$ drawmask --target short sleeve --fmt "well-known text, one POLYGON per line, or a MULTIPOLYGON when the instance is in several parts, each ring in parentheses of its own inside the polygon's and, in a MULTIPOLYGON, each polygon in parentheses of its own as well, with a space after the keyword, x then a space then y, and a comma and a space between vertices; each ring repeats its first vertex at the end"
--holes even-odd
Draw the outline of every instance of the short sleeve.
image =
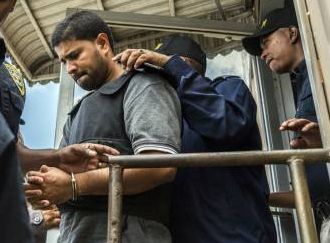
POLYGON ((126 132, 131 142, 135 154, 141 153, 142 151, 153 150, 168 153, 178 153, 180 149, 181 143, 180 139, 181 133, 181 109, 179 100, 175 91, 166 80, 160 76, 153 74, 139 73, 132 78, 125 94, 124 101, 124 116, 126 132))

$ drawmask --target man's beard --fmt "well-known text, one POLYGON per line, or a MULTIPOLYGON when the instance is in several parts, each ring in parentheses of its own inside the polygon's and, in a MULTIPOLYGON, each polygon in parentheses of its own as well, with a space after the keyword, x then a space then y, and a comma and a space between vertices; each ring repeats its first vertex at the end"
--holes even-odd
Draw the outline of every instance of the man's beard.
POLYGON ((86 74, 83 76, 84 80, 85 81, 81 82, 80 83, 79 78, 76 80, 74 81, 83 89, 89 91, 96 89, 96 87, 95 80, 92 80, 92 78, 86 74))

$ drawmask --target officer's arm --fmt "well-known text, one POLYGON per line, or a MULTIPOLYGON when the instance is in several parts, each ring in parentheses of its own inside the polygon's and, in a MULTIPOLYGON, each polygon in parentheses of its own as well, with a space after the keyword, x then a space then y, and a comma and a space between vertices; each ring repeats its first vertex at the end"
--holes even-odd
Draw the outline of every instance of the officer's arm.
POLYGON ((183 109, 183 116, 191 129, 198 133, 202 136, 213 141, 218 146, 228 146, 229 143, 236 144, 238 139, 243 140, 249 136, 251 129, 256 123, 256 106, 252 96, 243 80, 237 77, 231 77, 213 86, 209 79, 201 76, 189 65, 178 56, 174 54, 165 65, 164 69, 168 74, 174 78, 178 86, 177 90, 183 109))
POLYGON ((40 167, 44 164, 46 164, 53 167, 57 167, 58 165, 58 159, 59 159, 57 151, 52 149, 34 150, 28 148, 22 143, 21 139, 18 139, 17 145, 18 157, 22 167, 23 171, 26 172, 32 170, 39 170, 40 167))
POLYGON ((100 163, 105 164, 108 160, 104 154, 118 155, 120 153, 118 151, 110 147, 104 145, 87 143, 81 144, 75 144, 67 146, 61 149, 56 150, 52 149, 41 149, 43 150, 30 149, 24 146, 21 140, 18 140, 17 146, 19 159, 22 165, 23 171, 38 170, 42 165, 46 165, 52 167, 57 167, 65 171, 70 172, 80 172, 84 171, 98 168, 100 163))

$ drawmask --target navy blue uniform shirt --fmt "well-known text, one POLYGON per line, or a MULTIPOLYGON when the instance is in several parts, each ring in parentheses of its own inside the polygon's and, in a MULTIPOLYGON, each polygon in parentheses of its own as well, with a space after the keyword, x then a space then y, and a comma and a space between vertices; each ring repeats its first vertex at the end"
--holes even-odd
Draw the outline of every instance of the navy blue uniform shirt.
MULTIPOLYGON (((242 167, 183 168, 178 170, 175 182, 172 204, 171 223, 171 231, 174 243, 201 243, 205 242, 256 243, 276 242, 276 233, 274 223, 268 205, 269 190, 263 166, 242 167)), ((209 152, 259 150, 261 146, 259 131, 256 121, 256 106, 252 96, 241 78, 232 76, 221 77, 213 82, 200 76, 187 64, 177 56, 173 56, 164 67, 166 72, 175 79, 178 86, 177 91, 181 101, 184 120, 182 140, 182 152, 209 152)))
POLYGON ((25 86, 21 72, 13 65, 5 62, 0 66, 0 96, 1 102, 0 109, 7 122, 13 133, 16 137, 19 129, 20 118, 24 107, 25 99, 25 86))
MULTIPOLYGON (((4 78, 4 72, 1 72, 0 77, 0 160, 0 170, 1 174, 0 179, 0 216, 2 220, 0 227, 1 236, 0 241, 2 243, 29 243, 33 242, 29 222, 24 193, 22 187, 22 183, 20 169, 17 158, 15 137, 17 134, 18 126, 21 112, 23 108, 23 103, 18 103, 16 93, 18 92, 12 84, 13 80, 9 78, 4 78)), ((5 54, 5 46, 3 40, 0 38, 0 65, 4 65, 2 64, 5 54)))
MULTIPOLYGON (((296 77, 296 95, 297 99, 296 104, 296 109, 297 109, 295 117, 298 118, 304 118, 317 123, 317 117, 314 104, 310 83, 305 60, 300 63, 298 67, 295 71, 296 77)), ((329 195, 330 188, 329 187, 329 178, 327 170, 326 164, 316 164, 310 165, 306 164, 306 174, 311 196, 312 202, 316 202, 317 200, 329 195)), ((295 137, 299 137, 299 134, 295 134, 295 137)))

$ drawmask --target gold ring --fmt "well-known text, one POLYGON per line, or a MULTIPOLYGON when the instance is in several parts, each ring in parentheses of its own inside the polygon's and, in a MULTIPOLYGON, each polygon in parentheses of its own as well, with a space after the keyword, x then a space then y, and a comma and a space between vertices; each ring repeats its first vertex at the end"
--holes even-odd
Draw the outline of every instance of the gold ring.
POLYGON ((100 163, 102 162, 98 163, 98 168, 101 168, 102 167, 102 163, 100 163))

